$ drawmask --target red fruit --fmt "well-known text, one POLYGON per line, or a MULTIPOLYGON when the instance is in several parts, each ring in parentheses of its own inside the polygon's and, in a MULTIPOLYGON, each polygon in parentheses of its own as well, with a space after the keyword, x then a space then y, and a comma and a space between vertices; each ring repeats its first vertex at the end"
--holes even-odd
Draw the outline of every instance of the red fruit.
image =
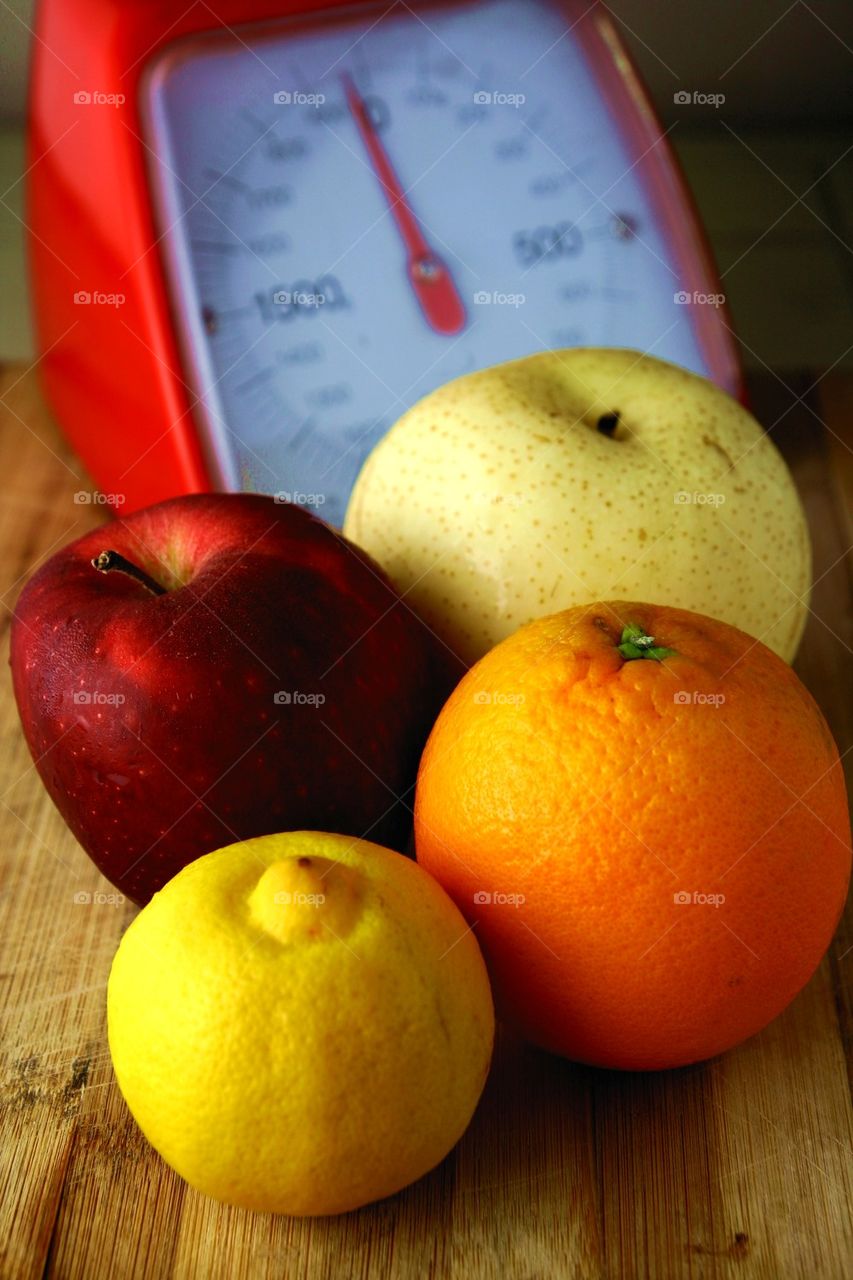
POLYGON ((64 548, 42 567, 22 592, 12 624, 11 663, 19 713, 36 766, 59 811, 99 868, 126 896, 143 903, 187 862, 233 841, 287 829, 318 829, 350 834, 401 848, 409 832, 411 792, 421 748, 449 686, 448 667, 433 638, 366 555, 305 510, 255 495, 199 495, 174 499, 106 525, 64 548), (91 561, 107 548, 121 555, 150 579, 149 586, 123 572, 98 572, 91 561))

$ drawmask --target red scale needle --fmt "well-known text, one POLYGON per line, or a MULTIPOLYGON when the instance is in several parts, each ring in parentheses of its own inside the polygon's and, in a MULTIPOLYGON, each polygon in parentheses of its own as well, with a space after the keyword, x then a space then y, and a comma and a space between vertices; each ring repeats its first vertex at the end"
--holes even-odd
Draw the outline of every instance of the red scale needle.
POLYGON ((450 335, 460 332, 466 324, 465 307, 450 273, 444 263, 431 248, 409 203, 365 102, 350 76, 344 75, 343 80, 348 106, 362 138, 373 168, 381 184, 405 247, 407 276, 428 324, 438 333, 450 335))

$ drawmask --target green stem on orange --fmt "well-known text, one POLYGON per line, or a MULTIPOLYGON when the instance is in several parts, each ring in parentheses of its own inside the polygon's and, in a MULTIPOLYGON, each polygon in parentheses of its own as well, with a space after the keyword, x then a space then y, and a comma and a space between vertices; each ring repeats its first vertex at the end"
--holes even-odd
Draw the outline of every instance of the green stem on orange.
POLYGON ((676 656, 676 651, 660 646, 656 646, 654 637, 646 633, 644 629, 635 623, 628 623, 623 629, 620 643, 617 647, 620 654, 625 660, 646 659, 661 661, 668 657, 676 656))

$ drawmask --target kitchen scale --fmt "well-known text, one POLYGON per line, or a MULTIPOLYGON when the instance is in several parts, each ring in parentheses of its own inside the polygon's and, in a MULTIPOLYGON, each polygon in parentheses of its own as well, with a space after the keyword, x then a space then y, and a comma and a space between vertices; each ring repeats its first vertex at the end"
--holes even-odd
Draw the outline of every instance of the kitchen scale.
POLYGON ((340 525, 355 476, 368 451, 408 406, 443 382, 475 369, 545 348, 581 345, 628 345, 677 362, 739 393, 738 363, 710 257, 673 157, 605 8, 584 0, 449 0, 331 4, 321 0, 200 0, 184 9, 168 0, 43 0, 38 11, 30 117, 29 225, 35 314, 44 385, 57 416, 108 502, 129 509, 179 493, 216 488, 286 494, 340 525))

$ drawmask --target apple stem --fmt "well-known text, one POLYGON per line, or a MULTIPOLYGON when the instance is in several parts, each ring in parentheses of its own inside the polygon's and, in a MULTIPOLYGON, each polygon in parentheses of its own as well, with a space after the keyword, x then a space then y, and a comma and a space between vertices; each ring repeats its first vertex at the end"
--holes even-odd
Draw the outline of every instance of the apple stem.
POLYGON ((139 582, 155 595, 161 595, 166 593, 166 589, 143 570, 120 554, 113 550, 104 550, 91 561, 92 566, 100 572, 107 573, 113 571, 122 572, 139 582))

